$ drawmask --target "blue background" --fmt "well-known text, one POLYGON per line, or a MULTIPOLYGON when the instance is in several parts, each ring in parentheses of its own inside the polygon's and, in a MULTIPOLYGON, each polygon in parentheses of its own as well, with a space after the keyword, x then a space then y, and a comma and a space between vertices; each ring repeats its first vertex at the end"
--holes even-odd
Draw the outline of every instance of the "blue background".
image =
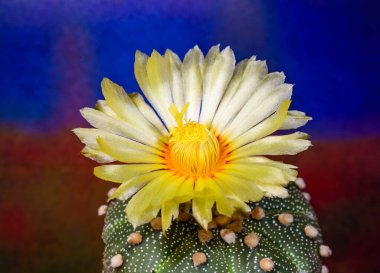
POLYGON ((143 0, 130 1, 24 0, 0 0, 0 181, 2 189, 0 193, 0 253, 6 272, 100 272, 103 245, 100 239, 102 220, 95 217, 97 207, 105 200, 105 193, 111 185, 97 180, 91 173, 91 168, 96 165, 78 154, 82 147, 69 130, 86 124, 79 115, 79 108, 93 105, 101 97, 100 84, 102 77, 108 77, 130 92, 139 90, 132 70, 136 48, 149 54, 154 48, 163 53, 167 47, 182 56, 197 43, 206 52, 212 45, 231 46, 238 60, 254 55, 267 61, 270 71, 285 71, 287 82, 295 84, 291 108, 304 111, 315 119, 303 129, 313 136, 314 148, 293 160, 300 168, 300 173, 307 181, 313 204, 319 216, 326 241, 333 247, 334 255, 327 263, 333 272, 373 272, 378 265, 376 217, 380 212, 378 201, 380 134, 380 79, 379 75, 380 11, 379 1, 301 0, 210 0, 169 0, 165 1, 143 0))

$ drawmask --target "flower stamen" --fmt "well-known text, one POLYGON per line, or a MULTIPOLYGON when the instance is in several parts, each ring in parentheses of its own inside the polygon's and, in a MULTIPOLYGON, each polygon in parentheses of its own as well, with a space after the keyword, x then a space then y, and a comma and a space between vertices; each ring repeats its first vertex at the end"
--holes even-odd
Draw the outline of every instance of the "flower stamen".
POLYGON ((220 161, 221 155, 221 151, 219 142, 215 135, 208 130, 204 125, 191 121, 183 123, 184 116, 189 104, 188 102, 179 113, 178 109, 173 105, 170 106, 169 111, 177 122, 177 126, 170 132, 169 139, 169 151, 170 163, 176 170, 191 176, 199 176, 211 174, 220 161))

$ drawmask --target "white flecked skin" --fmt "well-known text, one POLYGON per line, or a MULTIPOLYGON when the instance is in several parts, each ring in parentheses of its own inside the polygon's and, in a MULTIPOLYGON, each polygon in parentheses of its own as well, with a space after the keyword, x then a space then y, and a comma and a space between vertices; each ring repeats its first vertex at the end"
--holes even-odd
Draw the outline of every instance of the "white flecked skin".
POLYGON ((210 242, 203 244, 198 237, 199 225, 192 219, 187 222, 180 222, 174 221, 165 238, 161 231, 153 230, 149 224, 138 227, 136 230, 142 234, 143 239, 142 243, 136 246, 129 245, 127 241, 128 235, 133 231, 133 227, 126 219, 124 210, 126 201, 114 201, 110 203, 102 236, 106 246, 103 263, 103 273, 121 273, 133 272, 176 273, 214 272, 223 273, 231 272, 242 273, 261 273, 265 272, 260 268, 260 260, 269 256, 274 263, 274 268, 269 272, 286 273, 302 272, 307 273, 320 273, 322 269, 319 247, 322 243, 321 232, 314 238, 307 237, 304 232, 304 227, 309 224, 320 230, 313 210, 298 188, 293 183, 288 186, 290 195, 287 199, 275 198, 264 198, 261 202, 249 204, 253 210, 257 205, 265 209, 266 215, 262 220, 255 220, 250 217, 244 219, 242 232, 236 233, 236 242, 228 245, 220 236, 220 228, 212 229, 214 237, 210 242), (251 249, 244 244, 244 237, 251 232, 255 232, 260 238, 260 243, 255 248, 251 249), (288 226, 281 225, 277 219, 279 214, 284 212, 291 213, 294 217, 294 221, 288 226), (195 268, 193 264, 192 256, 196 252, 203 252, 207 257, 207 262, 195 268), (111 258, 117 254, 121 254, 124 261, 123 265, 116 269, 110 266, 111 258))

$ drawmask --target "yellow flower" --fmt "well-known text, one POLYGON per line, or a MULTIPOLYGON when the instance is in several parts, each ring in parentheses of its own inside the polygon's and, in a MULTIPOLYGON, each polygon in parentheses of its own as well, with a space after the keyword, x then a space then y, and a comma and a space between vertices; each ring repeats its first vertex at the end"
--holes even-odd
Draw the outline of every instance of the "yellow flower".
POLYGON ((191 201, 193 216, 205 230, 212 219, 212 209, 214 205, 219 213, 230 216, 237 210, 249 211, 248 201, 258 201, 264 196, 287 197, 286 185, 297 177, 295 166, 271 160, 263 156, 274 155, 296 154, 307 149, 311 145, 307 134, 296 132, 291 134, 270 136, 273 132, 283 129, 294 129, 304 125, 310 118, 300 111, 288 111, 293 85, 284 83, 285 77, 283 73, 268 73, 266 63, 252 58, 243 60, 235 66, 234 52, 228 47, 221 51, 218 46, 213 46, 205 57, 196 45, 187 52, 182 62, 176 54, 168 49, 163 56, 154 50, 150 57, 137 50, 135 64, 135 75, 143 93, 153 108, 138 93, 126 94, 123 88, 107 79, 102 80, 102 90, 105 100, 99 100, 94 108, 83 108, 80 113, 96 129, 78 128, 73 131, 86 146, 82 151, 84 155, 100 163, 120 162, 121 164, 103 165, 95 168, 94 173, 99 178, 121 184, 111 198, 130 199, 126 208, 127 218, 135 227, 149 222, 161 211, 164 232, 179 214, 179 204, 191 201))

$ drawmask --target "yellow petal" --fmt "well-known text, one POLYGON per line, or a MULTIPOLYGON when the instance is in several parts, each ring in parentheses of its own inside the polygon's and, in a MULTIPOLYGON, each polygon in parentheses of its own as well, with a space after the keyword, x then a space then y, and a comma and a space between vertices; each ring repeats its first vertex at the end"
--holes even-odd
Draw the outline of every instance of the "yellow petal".
POLYGON ((213 199, 209 198, 208 198, 197 197, 192 200, 192 213, 197 222, 205 229, 207 229, 208 224, 212 219, 212 208, 214 204, 215 201, 213 199))
POLYGON ((274 113, 283 102, 291 98, 293 85, 289 84, 283 84, 274 87, 270 84, 267 85, 262 85, 249 99, 233 120, 228 126, 224 132, 225 135, 232 139, 242 134, 274 113))
POLYGON ((274 167, 281 170, 283 173, 287 181, 295 181, 298 173, 295 169, 298 167, 293 165, 283 163, 283 162, 271 160, 265 157, 258 156, 254 156, 254 157, 241 158, 233 161, 232 164, 236 163, 239 164, 239 163, 244 164, 251 164, 261 166, 265 166, 274 167))
POLYGON ((116 198, 122 200, 126 200, 136 193, 139 190, 151 181, 156 178, 162 175, 166 171, 152 171, 154 172, 147 173, 137 176, 133 177, 119 186, 117 189, 109 199, 110 200, 116 198))
POLYGON ((287 155, 285 154, 293 155, 305 150, 311 145, 310 141, 305 139, 309 136, 306 134, 298 132, 292 134, 281 136, 272 136, 266 137, 241 147, 235 150, 231 153, 230 160, 239 158, 252 156, 257 155, 287 155))
POLYGON ((164 57, 166 60, 168 64, 168 68, 170 80, 170 84, 172 93, 173 101, 177 108, 182 109, 185 104, 183 91, 182 84, 181 65, 182 65, 180 58, 173 52, 171 50, 167 49, 164 55, 164 57))
POLYGON ((172 99, 168 74, 168 66, 166 60, 157 52, 153 50, 152 56, 149 58, 144 54, 139 51, 136 51, 135 60, 135 75, 141 89, 146 97, 152 105, 165 124, 168 129, 175 127, 175 122, 173 118, 167 110, 172 103, 172 99))
POLYGON ((249 181, 233 175, 220 172, 215 175, 217 179, 218 184, 223 190, 227 192, 231 192, 239 199, 245 202, 252 201, 260 201, 263 196, 263 192, 257 187, 255 183, 249 183, 249 181))
POLYGON ((235 57, 233 52, 228 46, 219 54, 219 46, 213 46, 210 50, 206 57, 205 62, 204 82, 203 86, 202 99, 202 104, 199 122, 203 124, 208 128, 215 115, 216 110, 231 78, 235 67, 235 57))
POLYGON ((122 87, 114 83, 108 79, 104 78, 101 83, 102 89, 103 94, 106 100, 107 104, 118 116, 118 117, 132 126, 148 132, 151 134, 156 134, 158 133, 154 128, 136 107, 135 105, 128 95, 127 95, 122 87))
POLYGON ((160 189, 157 193, 155 197, 152 201, 152 206, 160 206, 164 203, 172 199, 176 196, 178 190, 181 186, 183 182, 186 178, 182 176, 175 176, 172 173, 171 177, 166 180, 166 182, 160 189))
POLYGON ((108 181, 119 183, 123 183, 136 176, 146 173, 162 169, 166 166, 159 164, 124 164, 122 165, 107 165, 99 166, 94 168, 94 175, 99 178, 108 181))
POLYGON ((249 59, 241 76, 240 82, 238 86, 234 95, 228 103, 224 103, 229 96, 223 97, 223 98, 219 107, 212 126, 215 126, 219 132, 223 131, 227 126, 235 117, 241 110, 247 102, 252 96, 256 91, 259 84, 268 71, 267 66, 265 61, 256 61, 254 57, 249 59))
POLYGON ((185 102, 190 102, 189 108, 186 113, 186 118, 196 122, 198 122, 201 105, 202 89, 202 85, 203 81, 202 77, 204 57, 198 46, 193 47, 195 48, 189 50, 186 54, 183 61, 182 70, 183 90, 185 98, 185 102))
POLYGON ((281 186, 267 185, 258 185, 258 186, 261 190, 265 192, 265 196, 270 197, 276 197, 285 198, 289 196, 287 189, 281 186))
POLYGON ((274 114, 259 124, 255 126, 246 132, 230 142, 231 149, 235 149, 244 145, 251 142, 255 141, 264 137, 271 134, 279 129, 285 120, 287 115, 287 111, 290 105, 290 100, 285 100, 274 114))
POLYGON ((168 135, 168 131, 166 128, 162 123, 160 119, 154 111, 145 101, 143 97, 139 93, 135 92, 130 94, 129 95, 133 102, 139 110, 150 123, 164 136, 168 135))
POLYGON ((273 184, 286 185, 289 181, 282 170, 278 168, 270 166, 264 165, 249 164, 239 163, 230 163, 221 173, 230 174, 239 177, 244 178, 247 182, 257 184, 273 184))
POLYGON ((162 206, 161 212, 162 222, 162 228, 164 235, 169 228, 172 222, 172 220, 178 217, 179 209, 179 204, 175 202, 171 201, 167 201, 169 202, 165 202, 162 206))
POLYGON ((194 195, 194 180, 191 178, 189 178, 184 181, 183 181, 181 185, 178 189, 174 198, 174 200, 178 203, 184 203, 190 201, 194 195))
POLYGON ((309 120, 312 120, 312 118, 308 116, 306 116, 304 112, 297 111, 293 110, 294 111, 288 111, 288 113, 285 121, 281 127, 280 130, 293 129, 295 129, 305 125, 309 120))
POLYGON ((150 145, 150 146, 159 148, 163 146, 158 137, 141 131, 136 130, 135 128, 117 119, 111 117, 107 115, 100 111, 90 108, 83 108, 80 112, 85 119, 94 127, 113 134, 118 135, 150 145))
POLYGON ((118 119, 118 117, 116 113, 110 108, 105 100, 98 100, 94 108, 114 118, 118 119))
POLYGON ((116 160, 107 154, 99 150, 88 147, 90 146, 86 146, 82 149, 81 153, 85 156, 99 163, 110 163, 115 161, 116 160))
POLYGON ((158 152, 150 147, 134 141, 121 137, 114 135, 110 136, 102 136, 97 139, 100 149, 107 154, 121 162, 128 163, 154 163, 158 164, 165 163, 164 158, 157 154, 158 152))
POLYGON ((165 184, 168 180, 172 178, 171 174, 166 172, 159 176, 158 176, 151 181, 134 195, 128 203, 126 209, 127 217, 134 227, 147 223, 153 219, 158 213, 161 207, 157 206, 152 206, 152 201, 157 197, 157 193, 165 184))

